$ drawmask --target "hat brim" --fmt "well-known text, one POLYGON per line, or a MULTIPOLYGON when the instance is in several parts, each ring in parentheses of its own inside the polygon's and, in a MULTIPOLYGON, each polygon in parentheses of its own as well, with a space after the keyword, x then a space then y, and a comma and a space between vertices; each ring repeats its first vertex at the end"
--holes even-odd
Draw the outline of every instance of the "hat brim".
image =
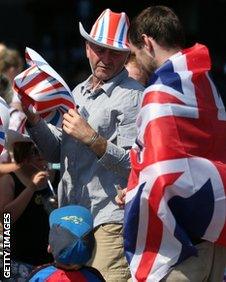
POLYGON ((99 42, 94 39, 87 33, 83 27, 82 23, 80 21, 79 24, 79 29, 81 36, 82 36, 88 41, 99 46, 107 48, 114 50, 126 52, 128 52, 131 50, 127 47, 121 48, 106 44, 102 43, 99 42))

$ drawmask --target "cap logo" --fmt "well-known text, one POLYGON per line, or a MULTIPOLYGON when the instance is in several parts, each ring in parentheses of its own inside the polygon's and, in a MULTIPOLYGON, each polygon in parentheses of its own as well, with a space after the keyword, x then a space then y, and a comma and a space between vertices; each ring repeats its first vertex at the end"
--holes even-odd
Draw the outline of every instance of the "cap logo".
POLYGON ((81 224, 83 222, 83 218, 82 217, 72 216, 64 216, 66 217, 62 217, 61 219, 67 221, 73 222, 75 224, 81 224))

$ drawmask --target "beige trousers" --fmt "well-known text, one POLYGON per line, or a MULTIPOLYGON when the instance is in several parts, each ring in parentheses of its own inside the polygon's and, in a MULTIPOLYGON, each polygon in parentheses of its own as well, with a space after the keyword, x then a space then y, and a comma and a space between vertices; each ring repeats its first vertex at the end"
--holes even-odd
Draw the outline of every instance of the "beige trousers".
POLYGON ((193 256, 189 258, 177 266, 163 279, 160 281, 169 282, 222 282, 223 280, 224 271, 226 266, 226 248, 220 246, 206 241, 196 245, 198 252, 198 257, 193 256))
POLYGON ((92 259, 89 264, 93 267, 99 270, 107 282, 127 282, 131 277, 130 273, 126 259, 124 255, 123 239, 122 232, 122 224, 104 224, 99 226, 95 229, 94 236, 96 241, 92 259))

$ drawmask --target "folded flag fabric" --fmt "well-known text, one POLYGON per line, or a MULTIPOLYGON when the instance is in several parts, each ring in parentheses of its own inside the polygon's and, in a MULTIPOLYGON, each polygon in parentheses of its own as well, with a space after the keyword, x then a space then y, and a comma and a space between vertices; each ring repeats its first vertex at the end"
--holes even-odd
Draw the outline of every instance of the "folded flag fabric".
POLYGON ((0 154, 1 154, 4 148, 5 143, 5 139, 9 124, 9 120, 10 116, 9 112, 9 108, 6 102, 0 96, 0 154))
POLYGON ((211 64, 208 50, 204 45, 196 44, 194 46, 177 53, 168 60, 152 75, 149 86, 145 91, 140 112, 137 118, 138 137, 131 151, 131 164, 132 168, 127 189, 125 212, 125 249, 134 281, 159 281, 169 272, 171 268, 189 257, 197 254, 195 241, 203 239, 226 247, 226 116, 224 105, 208 73, 211 64))
POLYGON ((56 126, 61 127, 63 114, 71 108, 75 108, 75 103, 71 92, 68 86, 61 76, 57 72, 35 51, 27 47, 25 53, 25 58, 27 63, 29 67, 17 76, 15 77, 14 81, 13 88, 23 104, 32 112, 38 114, 48 122, 56 126))

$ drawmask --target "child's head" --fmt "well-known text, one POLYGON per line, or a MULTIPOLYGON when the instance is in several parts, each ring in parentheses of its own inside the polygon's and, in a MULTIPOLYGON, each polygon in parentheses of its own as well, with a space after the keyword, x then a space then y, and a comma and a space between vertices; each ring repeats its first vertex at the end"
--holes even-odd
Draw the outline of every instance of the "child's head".
POLYGON ((40 154, 39 150, 38 149, 32 140, 28 135, 19 133, 19 132, 12 130, 8 130, 7 133, 7 148, 10 155, 12 161, 14 161, 19 164, 26 161, 29 162, 35 163, 40 162, 44 162, 44 160, 40 154))
POLYGON ((63 207, 54 210, 50 215, 49 222, 50 220, 49 244, 50 250, 56 262, 60 264, 67 265, 82 265, 86 264, 91 257, 93 248, 93 219, 91 213, 85 208, 81 206, 75 205, 71 205, 63 207))

